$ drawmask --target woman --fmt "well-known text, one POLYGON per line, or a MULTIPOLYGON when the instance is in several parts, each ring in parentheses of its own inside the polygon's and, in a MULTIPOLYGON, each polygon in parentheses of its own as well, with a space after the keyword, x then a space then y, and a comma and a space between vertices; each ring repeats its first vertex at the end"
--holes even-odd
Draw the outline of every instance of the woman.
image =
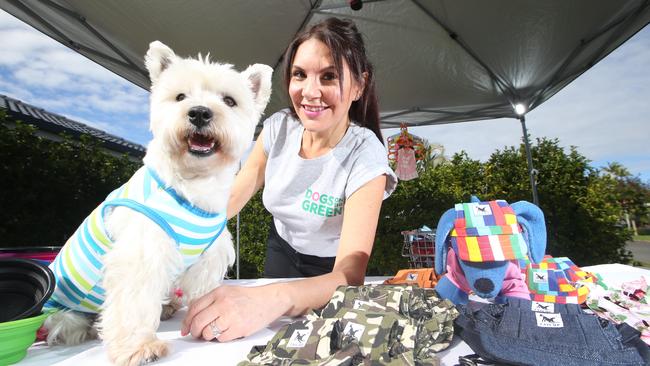
POLYGON ((237 176, 231 194, 228 210, 229 218, 235 215, 264 184, 263 202, 274 218, 269 237, 265 267, 265 277, 309 277, 305 279, 256 287, 221 286, 193 303, 183 323, 181 334, 226 341, 252 334, 283 315, 300 316, 310 309, 324 306, 339 285, 361 285, 364 281, 366 268, 372 248, 382 200, 392 194, 397 180, 388 165, 380 129, 373 70, 366 56, 363 41, 355 25, 350 21, 330 18, 301 33, 289 46, 285 55, 285 80, 292 108, 275 113, 265 121, 263 130, 243 168, 237 176))

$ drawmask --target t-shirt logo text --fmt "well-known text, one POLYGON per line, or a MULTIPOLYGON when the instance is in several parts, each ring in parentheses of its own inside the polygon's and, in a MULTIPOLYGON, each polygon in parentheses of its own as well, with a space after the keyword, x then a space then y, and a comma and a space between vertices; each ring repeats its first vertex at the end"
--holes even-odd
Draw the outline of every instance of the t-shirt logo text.
POLYGON ((304 199, 302 203, 302 207, 304 211, 323 217, 329 217, 341 215, 344 201, 343 199, 326 194, 322 194, 308 189, 305 192, 304 199))

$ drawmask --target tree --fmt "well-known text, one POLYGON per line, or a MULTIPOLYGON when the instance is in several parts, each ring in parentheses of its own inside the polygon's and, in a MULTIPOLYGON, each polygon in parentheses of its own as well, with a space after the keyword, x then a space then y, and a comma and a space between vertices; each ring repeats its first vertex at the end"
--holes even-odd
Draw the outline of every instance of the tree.
MULTIPOLYGON (((615 187, 611 181, 602 178, 585 157, 578 153, 575 147, 570 147, 567 153, 559 144, 559 140, 542 138, 531 149, 533 164, 538 171, 538 192, 541 208, 545 215, 548 238, 546 252, 554 256, 567 256, 580 265, 616 262, 627 263, 630 259, 630 253, 625 250, 625 243, 629 236, 618 224, 621 208, 617 201, 615 187)), ((524 144, 517 149, 513 147, 494 152, 486 164, 487 175, 486 180, 492 197, 503 197, 510 202, 517 200, 526 200, 531 201, 531 197, 524 144)))
POLYGON ((623 209, 623 214, 627 224, 628 229, 632 229, 635 235, 638 235, 637 230, 637 222, 641 225, 647 224, 650 209, 647 205, 650 200, 650 186, 642 182, 640 178, 634 176, 623 166, 619 163, 615 162, 610 162, 607 166, 602 169, 602 175, 615 180, 618 201, 623 209))

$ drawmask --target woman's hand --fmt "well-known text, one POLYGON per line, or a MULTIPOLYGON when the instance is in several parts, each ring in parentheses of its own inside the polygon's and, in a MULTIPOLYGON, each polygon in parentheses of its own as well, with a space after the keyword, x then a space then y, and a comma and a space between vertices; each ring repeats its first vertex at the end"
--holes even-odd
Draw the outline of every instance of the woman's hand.
POLYGON ((193 337, 211 340, 215 338, 211 325, 213 321, 220 332, 216 338, 221 342, 228 341, 253 334, 280 317, 288 311, 289 305, 285 298, 277 290, 279 286, 243 287, 222 285, 192 303, 185 318, 182 323, 181 333, 182 337, 190 333, 193 337))
POLYGON ((368 182, 349 197, 346 203, 341 238, 334 269, 331 273, 300 280, 276 283, 258 287, 220 286, 192 303, 182 325, 181 334, 184 336, 190 333, 195 337, 210 340, 216 338, 212 328, 218 329, 218 340, 224 342, 252 334, 284 315, 297 316, 305 314, 308 310, 325 305, 339 285, 359 285, 363 284, 368 261, 372 248, 387 176, 381 175, 368 182))

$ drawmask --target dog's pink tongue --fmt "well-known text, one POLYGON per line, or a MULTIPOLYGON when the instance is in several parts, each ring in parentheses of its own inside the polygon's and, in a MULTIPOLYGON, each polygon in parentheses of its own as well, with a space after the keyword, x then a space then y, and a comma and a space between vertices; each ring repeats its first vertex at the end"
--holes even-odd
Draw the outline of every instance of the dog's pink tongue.
POLYGON ((194 135, 190 137, 189 141, 191 148, 196 149, 208 149, 212 148, 214 141, 214 140, 205 136, 199 135, 194 135))

